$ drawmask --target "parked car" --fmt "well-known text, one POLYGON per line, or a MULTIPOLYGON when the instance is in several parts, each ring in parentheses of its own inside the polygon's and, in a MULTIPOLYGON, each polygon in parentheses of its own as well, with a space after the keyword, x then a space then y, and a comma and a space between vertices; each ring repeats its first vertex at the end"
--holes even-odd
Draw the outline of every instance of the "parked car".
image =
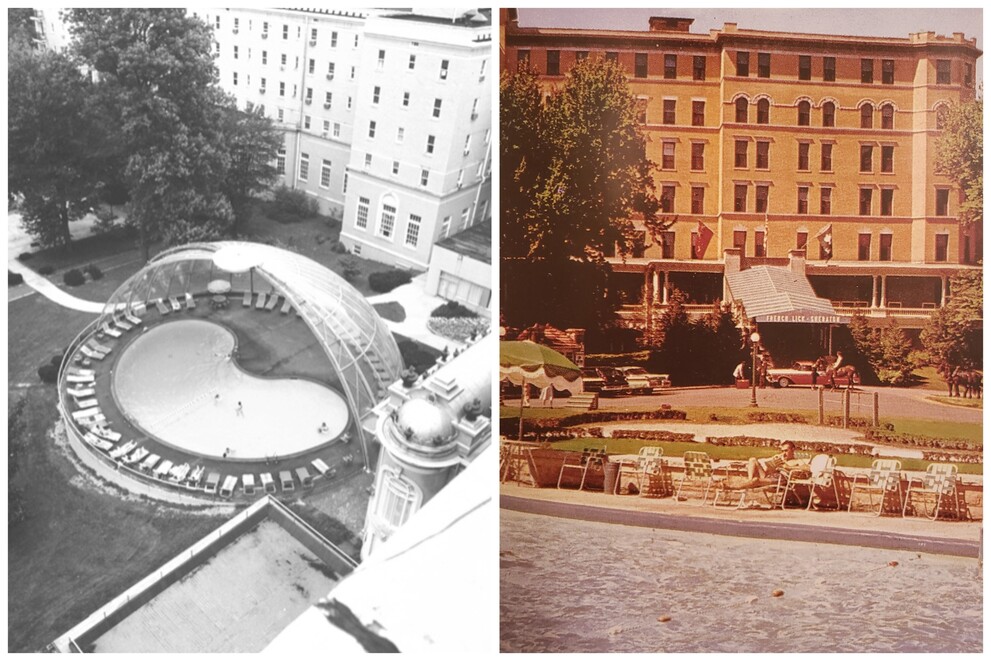
POLYGON ((652 394, 655 388, 663 388, 672 386, 668 374, 652 374, 647 372, 643 367, 633 366, 623 366, 616 368, 622 373, 631 392, 635 394, 652 394))
POLYGON ((582 373, 583 387, 586 392, 597 392, 604 397, 611 397, 623 395, 629 392, 625 378, 616 368, 606 367, 582 367, 582 373))
MULTIPOLYGON (((792 385, 811 386, 814 361, 803 360, 794 362, 789 368, 768 368, 767 373, 768 382, 783 388, 792 385)), ((857 379, 846 376, 836 376, 835 380, 836 386, 848 386, 857 383, 857 379)), ((824 372, 819 372, 816 385, 825 385, 827 381, 824 372)))

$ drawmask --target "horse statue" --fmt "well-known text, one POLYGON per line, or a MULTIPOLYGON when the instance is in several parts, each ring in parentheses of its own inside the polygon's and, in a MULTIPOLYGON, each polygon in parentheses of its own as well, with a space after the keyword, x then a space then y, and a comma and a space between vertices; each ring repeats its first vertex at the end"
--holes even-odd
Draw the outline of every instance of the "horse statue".
POLYGON ((951 397, 973 398, 982 398, 983 384, 983 375, 981 371, 956 366, 953 370, 947 380, 951 397), (963 386, 963 392, 961 395, 961 386, 963 386))

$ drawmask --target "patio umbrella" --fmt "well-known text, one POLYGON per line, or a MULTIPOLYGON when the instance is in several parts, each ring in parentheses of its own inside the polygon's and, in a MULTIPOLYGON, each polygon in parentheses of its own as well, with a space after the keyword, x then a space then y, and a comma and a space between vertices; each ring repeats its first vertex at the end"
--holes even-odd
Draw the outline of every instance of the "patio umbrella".
POLYGON ((229 281, 221 279, 217 279, 208 283, 207 289, 210 294, 227 294, 231 289, 231 285, 229 281))
MULTIPOLYGON (((524 388, 531 384, 542 388, 550 386, 576 394, 582 392, 581 372, 579 367, 560 353, 550 348, 531 341, 500 341, 500 379, 507 379, 512 383, 524 388)), ((522 442, 523 418, 523 397, 521 391, 520 414, 520 428, 519 437, 522 442)))
POLYGON ((238 244, 224 246, 214 253, 213 260, 215 266, 230 273, 237 273, 250 272, 250 290, 253 295, 253 269, 261 264, 261 255, 249 245, 238 244))

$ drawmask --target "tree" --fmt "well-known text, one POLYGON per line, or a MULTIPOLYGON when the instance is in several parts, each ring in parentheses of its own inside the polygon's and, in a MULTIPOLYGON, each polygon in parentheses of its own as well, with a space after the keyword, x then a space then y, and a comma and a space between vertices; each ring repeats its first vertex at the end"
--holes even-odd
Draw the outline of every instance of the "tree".
POLYGON ((983 220, 983 99, 977 98, 976 100, 954 106, 945 114, 943 131, 936 143, 935 171, 944 173, 957 182, 966 199, 960 204, 959 219, 965 225, 983 220))
POLYGON ((70 241, 69 223, 82 217, 88 210, 99 183, 98 159, 95 153, 97 133, 88 101, 92 87, 66 55, 49 51, 37 51, 22 43, 10 41, 8 61, 8 192, 21 198, 22 221, 27 231, 44 246, 67 246, 70 241))
POLYGON ((868 366, 882 384, 901 386, 907 382, 915 367, 915 363, 910 357, 912 350, 911 341, 905 331, 899 327, 894 319, 889 319, 887 326, 871 327, 866 316, 860 311, 852 316, 849 330, 856 355, 847 357, 847 361, 864 367, 868 366))
POLYGON ((274 127, 271 119, 265 117, 260 110, 244 112, 231 108, 222 113, 222 141, 229 151, 229 164, 222 188, 228 199, 234 215, 233 229, 236 235, 244 229, 253 194, 274 183, 278 175, 274 162, 278 149, 283 146, 283 137, 274 127))
POLYGON ((942 374, 947 375, 957 366, 980 368, 983 362, 982 349, 983 287, 981 270, 969 269, 960 272, 950 280, 952 295, 945 307, 936 310, 927 321, 920 334, 920 338, 927 361, 942 374))

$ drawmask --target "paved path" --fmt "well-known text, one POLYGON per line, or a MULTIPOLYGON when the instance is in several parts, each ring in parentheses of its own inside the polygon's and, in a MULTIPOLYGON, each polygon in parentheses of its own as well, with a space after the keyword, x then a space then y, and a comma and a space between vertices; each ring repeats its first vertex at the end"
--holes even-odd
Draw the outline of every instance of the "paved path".
POLYGON ((368 297, 369 303, 374 304, 397 302, 403 307, 406 316, 403 322, 396 322, 384 319, 389 328, 394 332, 410 338, 439 350, 447 348, 451 351, 459 348, 463 348, 464 344, 451 339, 434 334, 427 328, 427 323, 433 310, 448 301, 439 297, 426 294, 426 284, 427 274, 423 273, 415 277, 411 282, 386 293, 368 297))

